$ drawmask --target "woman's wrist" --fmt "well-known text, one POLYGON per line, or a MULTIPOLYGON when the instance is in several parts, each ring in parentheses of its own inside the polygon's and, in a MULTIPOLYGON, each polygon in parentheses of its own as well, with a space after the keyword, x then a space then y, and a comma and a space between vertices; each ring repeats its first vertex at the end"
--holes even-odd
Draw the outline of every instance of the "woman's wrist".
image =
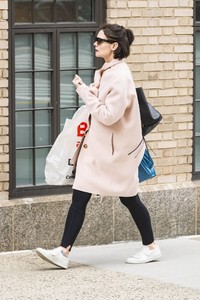
POLYGON ((76 89, 78 89, 80 87, 84 87, 84 88, 88 86, 84 83, 80 83, 76 85, 76 89))

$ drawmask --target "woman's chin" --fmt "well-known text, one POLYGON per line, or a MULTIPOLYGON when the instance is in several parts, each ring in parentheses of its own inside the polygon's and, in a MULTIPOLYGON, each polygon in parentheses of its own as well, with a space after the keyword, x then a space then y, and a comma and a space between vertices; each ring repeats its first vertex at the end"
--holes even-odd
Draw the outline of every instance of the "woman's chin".
POLYGON ((98 57, 102 57, 100 56, 98 51, 95 51, 95 56, 98 57))

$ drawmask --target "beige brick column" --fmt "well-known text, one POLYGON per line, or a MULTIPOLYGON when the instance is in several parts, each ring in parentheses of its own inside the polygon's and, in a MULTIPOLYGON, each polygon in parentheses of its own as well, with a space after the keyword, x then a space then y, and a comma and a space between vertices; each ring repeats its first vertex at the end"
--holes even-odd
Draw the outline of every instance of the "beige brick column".
POLYGON ((131 28, 135 35, 135 41, 132 48, 132 52, 128 60, 131 69, 133 73, 134 81, 137 86, 142 86, 150 102, 157 107, 159 111, 163 114, 163 121, 161 125, 147 137, 150 145, 154 150, 155 154, 151 152, 154 159, 158 176, 145 184, 161 184, 180 183, 191 181, 192 171, 192 157, 193 113, 192 109, 193 97, 193 0, 138 0, 122 0, 120 1, 108 0, 107 5, 108 9, 107 14, 109 23, 115 23, 131 28))
POLYGON ((0 0, 0 200, 4 200, 8 199, 9 177, 9 150, 8 146, 9 142, 8 121, 8 0, 0 0))

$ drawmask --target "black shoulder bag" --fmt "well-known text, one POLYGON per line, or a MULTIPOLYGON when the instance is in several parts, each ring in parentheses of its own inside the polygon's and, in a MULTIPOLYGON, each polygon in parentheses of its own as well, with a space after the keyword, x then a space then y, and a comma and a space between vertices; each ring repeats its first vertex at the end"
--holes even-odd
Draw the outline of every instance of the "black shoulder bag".
POLYGON ((146 135, 150 132, 159 124, 162 119, 162 115, 148 102, 146 98, 142 87, 138 87, 140 88, 136 88, 136 91, 138 99, 140 111, 142 126, 142 135, 144 136, 146 135))

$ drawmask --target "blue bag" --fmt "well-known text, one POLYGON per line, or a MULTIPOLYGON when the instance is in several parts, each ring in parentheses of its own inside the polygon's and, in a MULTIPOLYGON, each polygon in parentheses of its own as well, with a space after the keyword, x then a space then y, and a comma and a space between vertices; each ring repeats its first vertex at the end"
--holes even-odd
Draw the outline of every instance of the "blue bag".
POLYGON ((139 182, 142 182, 151 179, 156 176, 156 173, 154 167, 154 163, 149 153, 148 149, 145 149, 144 155, 141 162, 139 166, 138 174, 139 178, 139 182))

